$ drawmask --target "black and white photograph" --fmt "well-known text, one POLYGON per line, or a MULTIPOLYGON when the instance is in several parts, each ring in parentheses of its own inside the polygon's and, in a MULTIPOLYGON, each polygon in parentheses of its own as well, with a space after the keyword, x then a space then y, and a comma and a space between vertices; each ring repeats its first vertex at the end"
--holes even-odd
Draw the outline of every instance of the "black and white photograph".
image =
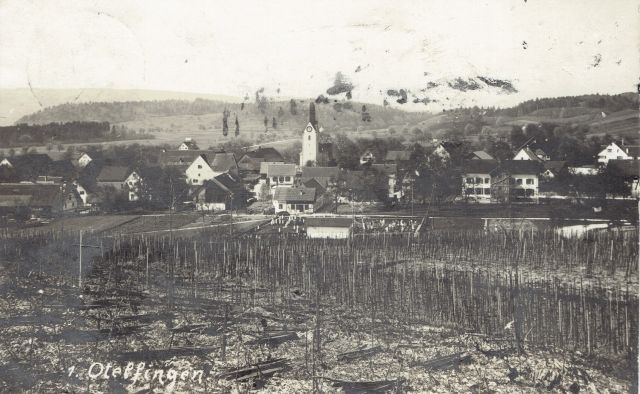
POLYGON ((597 0, 321 0, 0 0, 0 393, 292 393, 572 393, 609 394, 638 393, 640 141, 640 0, 597 0))

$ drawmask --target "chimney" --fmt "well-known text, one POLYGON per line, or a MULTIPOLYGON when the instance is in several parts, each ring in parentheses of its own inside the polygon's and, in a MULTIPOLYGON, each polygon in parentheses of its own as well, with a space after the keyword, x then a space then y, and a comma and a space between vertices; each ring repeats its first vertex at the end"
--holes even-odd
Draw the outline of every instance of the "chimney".
POLYGON ((313 102, 310 103, 309 112, 309 121, 313 127, 317 130, 317 123, 316 119, 315 106, 313 102))

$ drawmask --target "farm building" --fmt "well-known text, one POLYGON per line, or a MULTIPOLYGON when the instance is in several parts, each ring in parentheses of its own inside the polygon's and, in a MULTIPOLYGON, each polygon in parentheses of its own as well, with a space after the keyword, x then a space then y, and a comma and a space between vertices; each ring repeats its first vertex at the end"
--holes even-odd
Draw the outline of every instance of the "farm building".
POLYGON ((260 172, 261 163, 265 162, 280 163, 284 163, 284 159, 276 149, 269 147, 263 148, 261 147, 253 151, 246 152, 238 161, 238 166, 240 171, 254 172, 256 173, 260 172))
POLYGON ((100 187, 106 187, 111 186, 118 190, 123 190, 127 180, 131 174, 129 167, 121 166, 104 166, 100 171, 96 179, 97 185, 100 187))
MULTIPOLYGON (((0 186, 0 211, 7 213, 15 213, 21 210, 27 210, 41 214, 47 215, 59 213, 65 209, 66 202, 62 186, 53 184, 13 183, 2 183, 0 186)), ((75 206, 71 206, 67 209, 75 208, 75 206)))
POLYGON ((340 173, 340 169, 337 167, 302 167, 301 180, 304 184, 308 186, 312 184, 317 185, 321 188, 323 192, 337 179, 340 173))
POLYGON ((213 211, 218 211, 240 209, 246 207, 247 192, 242 183, 226 172, 217 176, 210 180, 206 180, 202 186, 195 190, 193 194, 193 200, 198 210, 213 211))
POLYGON ((298 213, 313 213, 316 200, 316 191, 315 189, 302 186, 286 187, 288 186, 277 186, 274 191, 273 201, 273 205, 276 213, 283 212, 287 212, 291 214, 298 213))
POLYGON ((307 238, 325 238, 344 239, 349 238, 353 222, 352 218, 345 218, 329 217, 325 218, 315 217, 309 217, 305 219, 305 223, 307 230, 307 238))

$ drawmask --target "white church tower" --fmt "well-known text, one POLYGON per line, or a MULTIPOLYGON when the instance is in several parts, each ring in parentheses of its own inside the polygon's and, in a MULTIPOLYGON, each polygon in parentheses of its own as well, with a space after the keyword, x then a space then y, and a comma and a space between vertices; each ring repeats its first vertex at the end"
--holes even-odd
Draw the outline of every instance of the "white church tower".
POLYGON ((300 166, 303 167, 308 165, 315 166, 318 158, 318 126, 316 120, 314 103, 311 103, 309 109, 309 122, 303 131, 302 140, 302 151, 300 155, 300 166))

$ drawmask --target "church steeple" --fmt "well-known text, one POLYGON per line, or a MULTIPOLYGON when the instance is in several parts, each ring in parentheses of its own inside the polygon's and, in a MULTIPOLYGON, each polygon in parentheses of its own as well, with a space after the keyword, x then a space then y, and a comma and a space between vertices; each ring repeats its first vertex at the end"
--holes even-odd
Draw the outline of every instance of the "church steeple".
POLYGON ((316 117, 315 106, 313 102, 310 103, 309 112, 309 122, 317 131, 318 129, 318 127, 316 117))
POLYGON ((318 129, 315 111, 315 107, 314 103, 311 103, 309 109, 309 122, 305 128, 302 135, 302 151, 300 157, 300 166, 309 166, 307 165, 316 166, 318 155, 318 129))

